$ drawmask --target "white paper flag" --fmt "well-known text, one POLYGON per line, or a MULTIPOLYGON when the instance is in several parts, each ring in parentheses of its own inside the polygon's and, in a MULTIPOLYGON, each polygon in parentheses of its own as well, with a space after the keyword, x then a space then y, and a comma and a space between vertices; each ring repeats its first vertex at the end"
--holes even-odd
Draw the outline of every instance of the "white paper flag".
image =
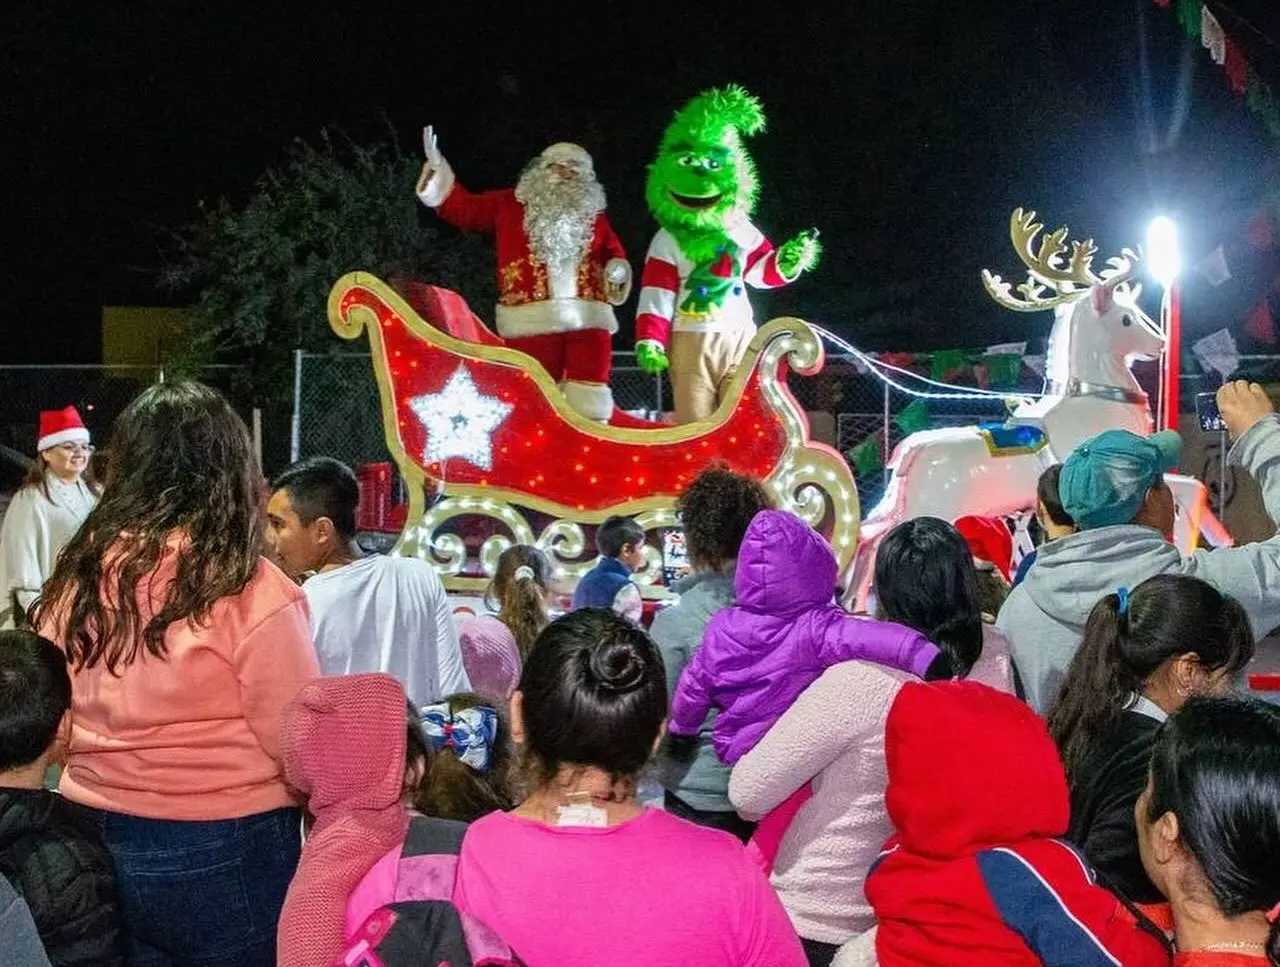
POLYGON ((986 355, 1011 355, 1024 356, 1027 345, 1027 341, 1022 342, 999 344, 988 346, 986 350, 986 355))
POLYGON ((1235 373, 1240 363, 1240 354, 1234 338, 1230 332, 1224 328, 1204 337, 1193 344, 1192 352, 1205 368, 1216 372, 1225 380, 1235 373))

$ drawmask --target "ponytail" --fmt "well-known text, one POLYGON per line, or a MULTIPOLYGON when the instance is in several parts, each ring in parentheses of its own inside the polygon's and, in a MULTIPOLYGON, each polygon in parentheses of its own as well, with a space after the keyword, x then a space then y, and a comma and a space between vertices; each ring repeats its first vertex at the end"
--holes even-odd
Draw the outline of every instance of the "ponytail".
POLYGON ((1127 590, 1122 589, 1100 600, 1089 615, 1081 645, 1067 671, 1058 700, 1048 718, 1048 727, 1059 749, 1069 781, 1074 784, 1075 773, 1087 753, 1115 724, 1132 694, 1140 690, 1142 681, 1125 660, 1123 639, 1128 629, 1127 590))
POLYGON ((1139 695, 1153 675, 1170 660, 1190 654, 1207 673, 1225 669, 1234 674, 1252 659, 1255 644, 1246 613, 1236 601, 1197 578, 1169 573, 1146 580, 1131 592, 1123 587, 1101 599, 1090 612, 1081 644, 1067 671, 1058 700, 1048 719, 1048 726, 1058 746, 1069 780, 1072 784, 1085 756, 1114 726, 1134 695, 1139 695))
POLYGON ((545 605, 545 595, 551 582, 551 565, 545 554, 535 547, 527 545, 515 545, 500 554, 492 583, 486 596, 496 605, 497 617, 513 634, 522 663, 526 659, 538 635, 550 620, 545 605))

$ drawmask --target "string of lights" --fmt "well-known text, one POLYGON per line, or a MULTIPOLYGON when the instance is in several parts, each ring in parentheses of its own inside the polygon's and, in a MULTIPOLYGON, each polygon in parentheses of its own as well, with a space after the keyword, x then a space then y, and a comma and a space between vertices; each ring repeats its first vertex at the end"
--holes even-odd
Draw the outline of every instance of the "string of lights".
POLYGON ((1045 394, 976 389, 957 390, 954 386, 931 379, 878 359, 858 349, 841 337, 818 325, 810 323, 811 327, 827 342, 859 361, 880 380, 897 391, 916 398, 961 401, 999 401, 1015 403, 1043 398, 1045 394), (932 387, 936 387, 949 392, 935 392, 913 389, 902 384, 887 374, 896 373, 932 387))

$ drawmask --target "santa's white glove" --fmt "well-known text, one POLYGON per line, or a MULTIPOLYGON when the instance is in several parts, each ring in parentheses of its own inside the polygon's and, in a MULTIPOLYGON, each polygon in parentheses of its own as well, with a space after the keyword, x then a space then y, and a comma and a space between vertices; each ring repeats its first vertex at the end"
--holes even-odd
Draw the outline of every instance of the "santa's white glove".
POLYGON ((426 164, 434 170, 439 168, 443 158, 438 146, 438 140, 432 125, 423 128, 423 139, 426 164))
POLYGON ((425 160, 415 191, 421 201, 425 204, 434 208, 441 204, 452 189, 454 182, 454 176, 451 168, 438 147, 437 137, 432 126, 426 126, 423 130, 423 140, 425 160))

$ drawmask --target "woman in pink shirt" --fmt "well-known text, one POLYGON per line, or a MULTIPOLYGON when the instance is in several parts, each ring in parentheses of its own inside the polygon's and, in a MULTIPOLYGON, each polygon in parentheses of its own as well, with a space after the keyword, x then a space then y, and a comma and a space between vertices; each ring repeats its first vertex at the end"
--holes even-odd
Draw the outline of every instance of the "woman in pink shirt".
POLYGON ((462 846, 454 899, 458 906, 492 928, 532 967, 627 967, 642 962, 648 967, 804 967, 801 946, 773 890, 735 837, 641 806, 636 799, 637 778, 657 746, 667 708, 665 675, 658 650, 643 631, 611 612, 588 609, 572 613, 547 626, 528 657, 511 706, 513 735, 525 750, 530 794, 517 810, 486 816, 471 825, 462 846))
POLYGON ((74 730, 60 789, 98 829, 115 860, 134 966, 267 967, 274 965, 276 921, 300 851, 300 814, 282 778, 278 741, 281 712, 303 684, 318 674, 302 592, 262 556, 261 477, 245 425, 218 393, 195 382, 152 386, 127 408, 115 425, 104 497, 60 557, 36 611, 40 631, 65 648, 72 669, 74 730))

